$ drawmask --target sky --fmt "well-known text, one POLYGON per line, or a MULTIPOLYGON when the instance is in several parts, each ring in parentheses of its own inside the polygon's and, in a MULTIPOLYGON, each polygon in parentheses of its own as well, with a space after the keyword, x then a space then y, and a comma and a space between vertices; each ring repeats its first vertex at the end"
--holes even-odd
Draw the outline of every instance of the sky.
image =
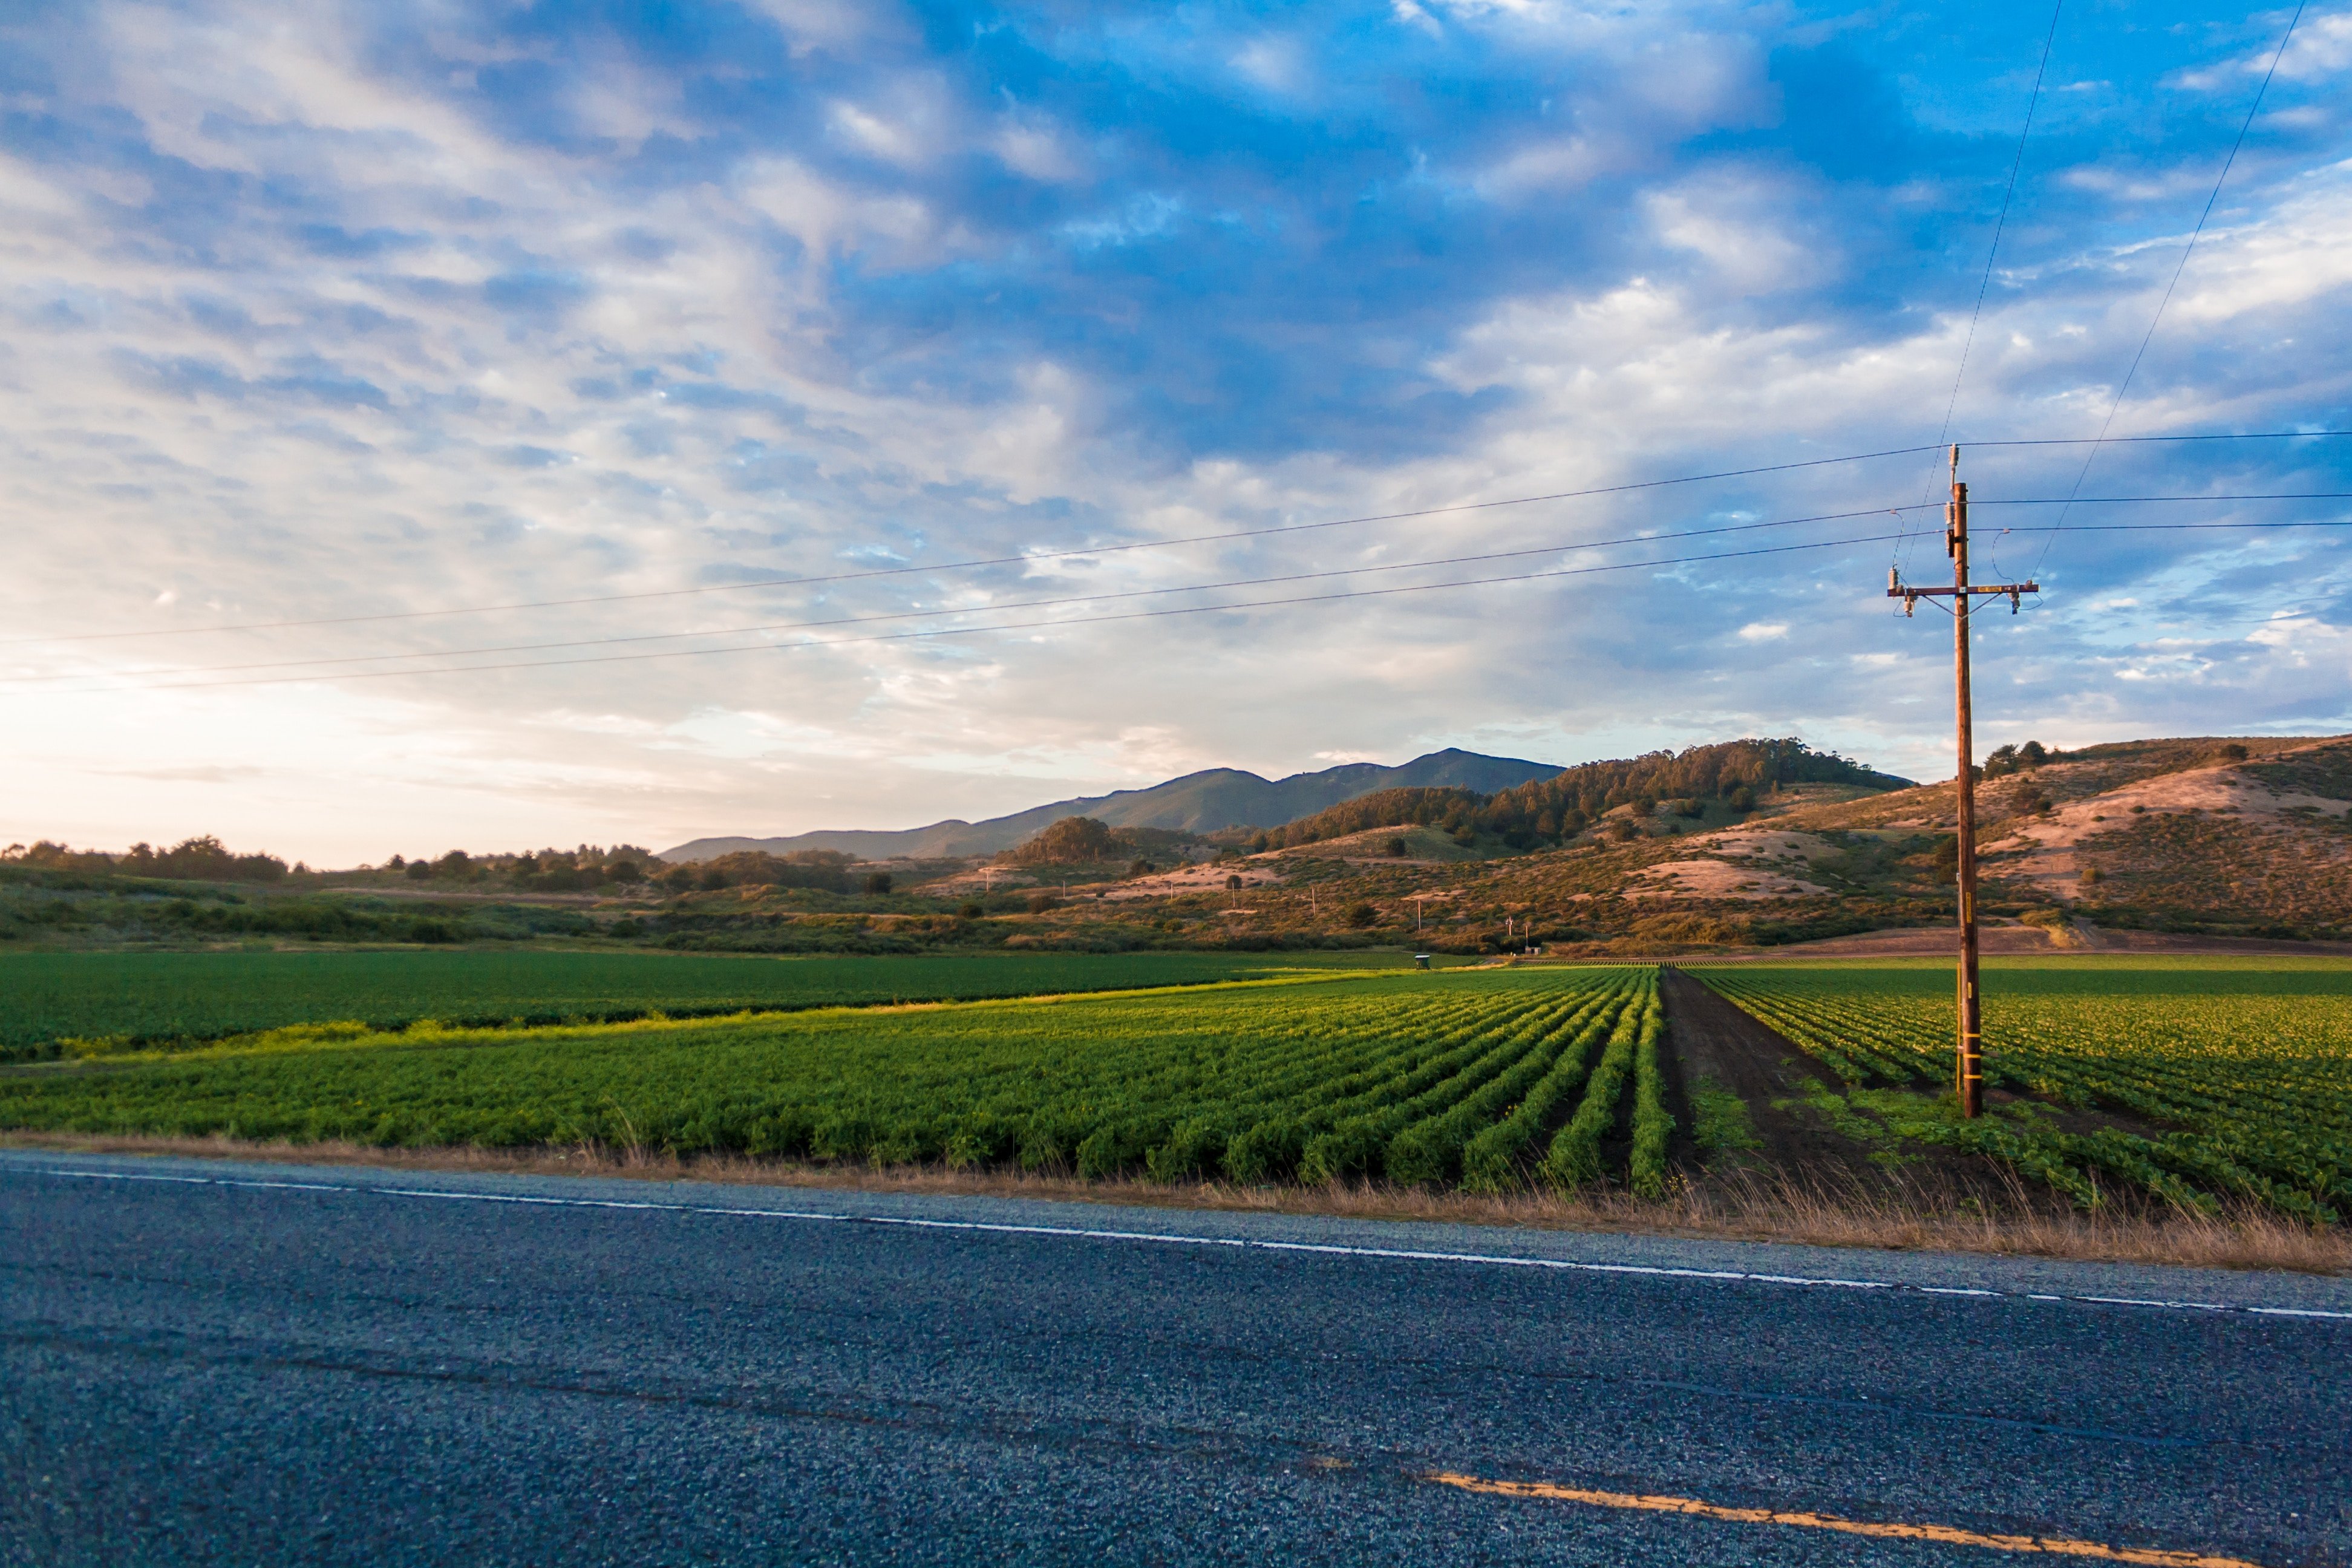
POLYGON ((2089 437, 2352 429, 2352 9, 2253 11, 2080 1, 1892 8, 1421 0, 1306 5, 308 4, 18 0, 0 26, 0 838, 111 847, 205 833, 309 862, 970 819, 1228 764, 1272 775, 1454 746, 1564 763, 1750 735, 1793 735, 1917 779, 1951 777, 1949 622, 1887 601, 1886 572, 1944 582, 1944 441, 1962 443, 1980 579, 2041 581, 2039 599, 1982 617, 1974 648, 1979 744, 2352 731, 2352 573, 2346 500, 2208 499, 2352 492, 2352 439, 2087 442, 2089 437))

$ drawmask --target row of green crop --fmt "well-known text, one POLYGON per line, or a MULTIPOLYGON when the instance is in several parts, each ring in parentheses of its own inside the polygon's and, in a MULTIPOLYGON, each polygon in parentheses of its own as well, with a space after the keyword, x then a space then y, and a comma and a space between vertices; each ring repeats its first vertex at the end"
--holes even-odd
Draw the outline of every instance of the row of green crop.
POLYGON ((1632 1180, 1648 1191, 1662 1185, 1666 1121, 1657 1089, 1658 1011, 1654 971, 1594 969, 1362 977, 947 1006, 520 1030, 313 1030, 259 1036, 190 1052, 0 1074, 0 1125, 78 1131, 402 1144, 560 1145, 584 1142, 889 1164, 914 1162, 1245 1183, 1356 1178, 1507 1192, 1538 1178, 1564 1184, 1600 1180, 1625 1087, 1633 1089, 1632 1180))
MULTIPOLYGON (((2219 1196, 2250 1197, 2304 1218, 2332 1223, 2352 1198, 2352 996, 2322 993, 2263 997, 2227 985, 2210 996, 2184 993, 2178 982, 2172 994, 2119 986, 2108 994, 2052 987, 1986 1001, 1987 1084, 2036 1099, 1995 1100, 1996 1115, 1968 1122, 1945 1104, 1860 1095, 1893 1134, 1994 1156, 2084 1202, 2097 1202, 2102 1178, 2190 1207, 2212 1207, 2219 1196), (2140 1132, 2112 1125, 2071 1131, 2055 1124, 2042 1102, 2119 1114, 2152 1127, 2140 1132)), ((1951 1005, 1906 971, 1760 967, 1694 970, 1703 980, 1822 1060, 1849 1084, 1939 1082, 1950 1069, 1951 1005)))
POLYGON ((1398 955, 1312 955, 1272 959, 1225 953, 1142 953, 1110 956, 1034 953, 791 958, 511 950, 468 951, 0 953, 0 1059, 55 1059, 67 1039, 110 1040, 125 1047, 189 1044, 295 1025, 361 1020, 388 1032, 426 1019, 481 1026, 627 1021, 657 1013, 673 1017, 708 1016, 754 1009, 997 997, 1225 980, 1255 974, 1404 964, 1398 955))

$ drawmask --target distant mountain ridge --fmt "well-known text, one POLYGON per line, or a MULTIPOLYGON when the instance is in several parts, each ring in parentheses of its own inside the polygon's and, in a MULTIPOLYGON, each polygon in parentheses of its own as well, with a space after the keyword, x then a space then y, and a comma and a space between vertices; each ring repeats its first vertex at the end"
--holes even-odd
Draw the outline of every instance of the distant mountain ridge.
POLYGON ((1379 790, 1401 787, 1457 787, 1489 794, 1560 773, 1559 764, 1488 756, 1450 748, 1394 766, 1355 763, 1274 780, 1234 768, 1204 770, 1146 788, 1065 800, 978 823, 953 819, 906 830, 822 830, 779 837, 701 837, 660 853, 666 862, 695 862, 745 849, 781 855, 798 850, 832 849, 875 860, 898 856, 924 858, 992 854, 1015 847, 1055 821, 1072 816, 1090 816, 1112 826, 1143 826, 1203 832, 1228 826, 1271 828, 1379 790))

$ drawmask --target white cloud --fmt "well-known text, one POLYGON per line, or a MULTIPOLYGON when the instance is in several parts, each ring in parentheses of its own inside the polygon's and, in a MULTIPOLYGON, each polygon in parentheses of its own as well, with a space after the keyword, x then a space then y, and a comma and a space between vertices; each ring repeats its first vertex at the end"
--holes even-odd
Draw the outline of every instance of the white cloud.
MULTIPOLYGON (((1752 43, 1700 39, 1675 76, 1673 24, 1558 6, 1436 6, 1446 48, 1475 34, 1563 64, 1559 107, 1433 153, 1410 199, 1440 203, 1457 257, 1394 286, 1342 272, 1356 193, 1278 178, 1219 185, 1173 159, 1120 168, 1137 131, 951 86, 894 12, 777 4, 815 123, 672 176, 633 162, 656 139, 733 134, 702 93, 622 50, 583 67, 452 12, 431 78, 400 79, 370 43, 374 12, 198 5, 106 9, 94 47, 59 64, 58 115, 137 125, 135 154, 87 178, 17 149, 0 166, 0 503, 17 525, 0 602, 12 626, 58 639, 0 649, 5 672, 74 679, 0 686, 11 732, 39 737, 12 777, 0 836, 116 843, 208 830, 316 860, 509 844, 907 823, 995 812, 1226 763, 1272 773, 1454 743, 1558 760, 1794 731, 1908 773, 1939 765, 1946 676, 1929 635, 1869 601, 1893 545, 1154 621, 1077 617, 1414 582, 1412 574, 1066 605, 1026 632, 404 679, 159 692, 125 672, 703 632, 702 644, 881 636, 929 623, 860 619, 1527 549, 1546 563, 1608 564, 1892 531, 1877 515, 1780 529, 1781 520, 1916 503, 1939 482, 1932 458, 1156 552, 1087 548, 1419 509, 1931 439, 1968 321, 1941 293, 1860 308, 1803 295, 1874 261, 1804 176, 1678 153, 1679 127, 1759 115, 1752 43), (101 644, 66 636, 661 592, 742 579, 1037 554, 1012 567, 462 617, 101 644), (1267 276, 1316 266, 1347 311, 1269 318, 1256 360, 1184 381, 1197 332, 1267 276), (955 171, 986 160, 1024 175, 1042 216, 960 221, 955 171), (521 58, 566 79, 520 129, 487 111, 467 81, 521 58), (1484 271, 1492 234, 1576 189, 1572 245, 1484 271), (1185 440, 1287 376, 1327 423, 1185 440), (1631 550, 1588 542, 1736 521, 1771 531, 1631 550), (1690 624, 1736 626, 1739 658, 1700 664, 1690 624), (1350 437, 1395 405, 1393 447, 1350 437)), ((2250 424, 2340 399, 2345 171, 2330 166, 2284 186, 2250 182, 2201 246, 2118 428, 2250 424)), ((1983 659, 1984 696, 2092 735, 2197 728, 2193 699, 2280 725, 2337 711, 2345 654, 2327 630, 2260 624, 2266 570, 2325 593, 2329 558, 2234 550, 2230 605, 2188 615, 2190 647, 2099 644, 2056 616, 1983 659), (2207 644, 2213 616, 2257 628, 2207 644)), ((1957 418, 1964 433, 2095 429, 2177 252, 2154 240, 2021 262, 1989 300, 1957 418)), ((2080 539, 2059 547, 2052 594, 2179 604, 2193 589, 2080 539)), ((1339 94, 1347 86, 1225 38, 1191 61, 1226 95, 1244 68, 1266 90, 1339 94)), ((687 640, 560 650, 565 658, 678 651, 687 640)), ((2139 172, 2169 191, 2189 164, 2139 172)))
POLYGON ((1649 219, 1666 244, 1701 255, 1728 286, 1750 294, 1815 283, 1834 269, 1835 258, 1819 237, 1800 240, 1784 232, 1789 214, 1802 208, 1792 192, 1775 191, 1755 180, 1719 178, 1650 195, 1646 199, 1649 219))

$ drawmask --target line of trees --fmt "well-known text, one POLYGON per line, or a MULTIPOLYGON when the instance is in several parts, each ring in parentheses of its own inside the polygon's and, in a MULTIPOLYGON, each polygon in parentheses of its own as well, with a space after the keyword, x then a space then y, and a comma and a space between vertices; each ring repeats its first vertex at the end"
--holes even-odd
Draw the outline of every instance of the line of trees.
POLYGON ((1665 803, 1685 816, 1696 816, 1706 799, 1723 799, 1735 812, 1751 810, 1759 797, 1780 785, 1811 783, 1848 784, 1885 789, 1906 787, 1912 782, 1877 772, 1832 752, 1818 752, 1793 739, 1740 741, 1583 764, 1488 796, 1460 788, 1400 788, 1377 792, 1256 836, 1252 848, 1260 850, 1314 843, 1380 827, 1415 826, 1435 827, 1465 839, 1481 833, 1496 835, 1516 848, 1572 837, 1622 805, 1647 817, 1665 803))
POLYGON ((385 863, 385 868, 417 883, 468 884, 488 881, 501 881, 518 891, 566 892, 641 882, 659 862, 650 850, 627 844, 604 847, 583 844, 572 850, 555 849, 477 856, 457 848, 436 858, 407 858, 395 853, 385 863))
POLYGON ((891 890, 888 873, 853 874, 855 858, 838 851, 820 850, 795 851, 781 857, 761 850, 737 851, 698 862, 672 866, 656 879, 673 893, 741 886, 807 889, 845 894, 856 890, 885 892, 891 890))
POLYGON ((289 869, 285 860, 265 853, 237 854, 227 849, 215 836, 192 837, 165 850, 140 842, 120 855, 93 850, 76 851, 63 844, 43 839, 29 847, 15 843, 0 853, 0 862, 43 869, 97 874, 120 874, 164 879, 270 883, 283 880, 289 869))

